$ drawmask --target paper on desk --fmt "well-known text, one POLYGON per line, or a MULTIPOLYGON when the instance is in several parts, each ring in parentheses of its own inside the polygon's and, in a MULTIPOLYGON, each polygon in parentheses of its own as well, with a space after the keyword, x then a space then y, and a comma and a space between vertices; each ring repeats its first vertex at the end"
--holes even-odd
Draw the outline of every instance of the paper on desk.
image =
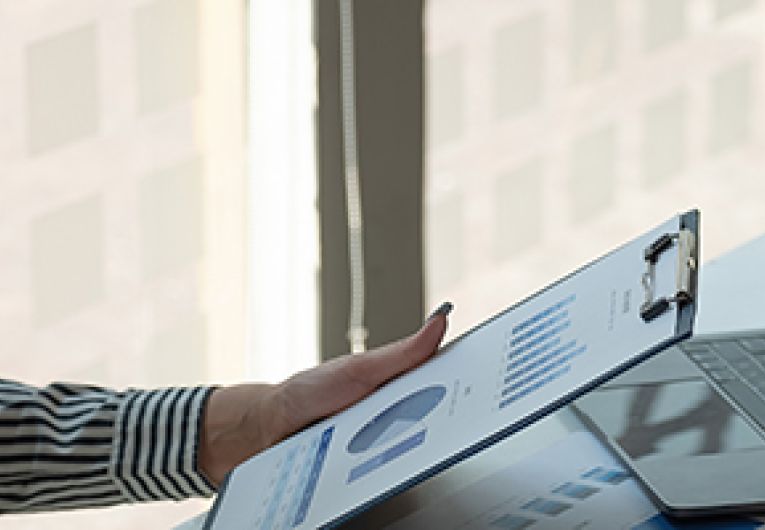
POLYGON ((751 529, 762 528, 760 521, 736 519, 714 525, 701 523, 685 525, 670 522, 661 516, 633 479, 605 448, 588 432, 579 432, 570 435, 560 442, 466 487, 452 495, 432 503, 388 526, 387 530, 419 530, 425 528, 437 528, 441 530, 468 530, 489 529, 494 530, 597 529, 612 530, 713 529, 751 529))
MULTIPOLYGON (((709 530, 713 529, 750 530, 765 528, 760 520, 738 519, 712 524, 697 523, 687 524, 671 523, 658 512, 633 479, 605 448, 589 432, 579 432, 570 435, 560 442, 480 480, 443 499, 433 502, 388 526, 385 530, 420 530, 426 528, 437 528, 441 530, 523 530, 569 529, 614 530, 709 530)), ((202 514, 174 530, 201 530, 206 514, 202 514)))

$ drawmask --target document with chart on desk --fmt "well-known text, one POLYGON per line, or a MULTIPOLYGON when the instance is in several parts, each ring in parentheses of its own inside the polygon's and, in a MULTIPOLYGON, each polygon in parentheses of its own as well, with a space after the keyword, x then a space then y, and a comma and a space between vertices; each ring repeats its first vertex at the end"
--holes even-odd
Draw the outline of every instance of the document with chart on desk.
POLYGON ((304 430, 243 463, 228 475, 204 528, 216 530, 314 528, 335 526, 358 512, 433 475, 525 427, 642 360, 691 335, 697 296, 698 211, 689 211, 670 220, 484 322, 443 347, 432 360, 385 385, 361 402, 304 430))

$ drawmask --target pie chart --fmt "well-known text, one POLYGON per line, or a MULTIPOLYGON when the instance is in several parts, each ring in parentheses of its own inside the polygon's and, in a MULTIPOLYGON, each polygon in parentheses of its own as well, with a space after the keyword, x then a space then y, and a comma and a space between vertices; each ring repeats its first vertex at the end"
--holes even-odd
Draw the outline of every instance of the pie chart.
POLYGON ((391 405, 376 416, 361 428, 348 443, 347 451, 352 454, 359 454, 377 448, 402 435, 414 427, 437 407, 446 394, 446 388, 442 385, 432 385, 410 394, 391 405))

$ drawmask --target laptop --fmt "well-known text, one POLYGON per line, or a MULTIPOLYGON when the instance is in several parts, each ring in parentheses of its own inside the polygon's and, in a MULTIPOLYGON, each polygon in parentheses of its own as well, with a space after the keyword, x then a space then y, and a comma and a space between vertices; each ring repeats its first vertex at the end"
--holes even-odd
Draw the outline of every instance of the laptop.
POLYGON ((573 408, 590 429, 608 445, 634 473, 647 492, 664 512, 679 517, 689 517, 728 513, 765 512, 765 329, 746 332, 697 336, 671 348, 577 400, 573 408))

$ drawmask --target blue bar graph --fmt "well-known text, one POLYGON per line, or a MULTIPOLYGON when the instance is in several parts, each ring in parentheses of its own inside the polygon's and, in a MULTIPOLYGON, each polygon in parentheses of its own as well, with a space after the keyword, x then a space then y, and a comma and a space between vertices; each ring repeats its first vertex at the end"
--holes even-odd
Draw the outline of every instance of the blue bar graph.
POLYGON ((512 334, 515 335, 519 333, 528 327, 542 320, 557 311, 573 303, 576 299, 576 295, 572 294, 564 299, 527 319, 513 327, 512 334))
POLYGON ((557 379, 570 371, 570 366, 565 366, 565 367, 552 373, 544 378, 531 385, 524 388, 504 399, 499 405, 500 409, 505 407, 537 390, 547 384, 557 379))
POLYGON ((509 372, 527 363, 542 354, 560 345, 561 341, 561 337, 556 337, 548 342, 524 355, 519 358, 511 358, 507 366, 507 371, 509 372))
POLYGON ((568 336, 572 327, 572 313, 569 308, 576 300, 576 294, 571 294, 528 318, 513 327, 507 342, 508 351, 506 355, 507 364, 501 384, 499 408, 501 409, 527 396, 567 374, 571 369, 571 360, 587 351, 587 346, 579 343, 575 337, 568 336))
POLYGON ((535 337, 519 347, 512 350, 508 353, 508 359, 511 359, 532 349, 546 341, 557 336, 567 329, 571 326, 571 322, 567 320, 556 326, 535 337))
POLYGON ((582 478, 613 485, 621 483, 629 478, 629 474, 623 470, 607 469, 600 467, 596 467, 581 475, 582 478))
POLYGON ((537 325, 529 329, 523 333, 515 336, 511 339, 510 345, 513 346, 520 344, 557 324, 562 321, 568 318, 568 311, 561 311, 560 313, 556 313, 548 319, 537 325))
MULTIPOLYGON (((521 368, 511 372, 504 380, 505 384, 510 384, 527 374, 540 367, 544 366, 557 358, 569 350, 573 349, 576 344, 576 340, 571 340, 563 346, 555 349, 543 356, 531 362, 525 363, 521 368)), ((568 360, 569 356, 564 356, 562 360, 568 360)), ((508 370, 510 370, 510 366, 508 366, 508 370)), ((554 364, 549 366, 555 366, 554 364)))
POLYGON ((552 350, 546 349, 542 351, 548 353, 540 357, 528 355, 524 357, 522 361, 516 361, 507 365, 508 376, 505 379, 505 384, 536 368, 541 366, 576 346, 576 340, 571 340, 559 348, 556 348, 552 350))

